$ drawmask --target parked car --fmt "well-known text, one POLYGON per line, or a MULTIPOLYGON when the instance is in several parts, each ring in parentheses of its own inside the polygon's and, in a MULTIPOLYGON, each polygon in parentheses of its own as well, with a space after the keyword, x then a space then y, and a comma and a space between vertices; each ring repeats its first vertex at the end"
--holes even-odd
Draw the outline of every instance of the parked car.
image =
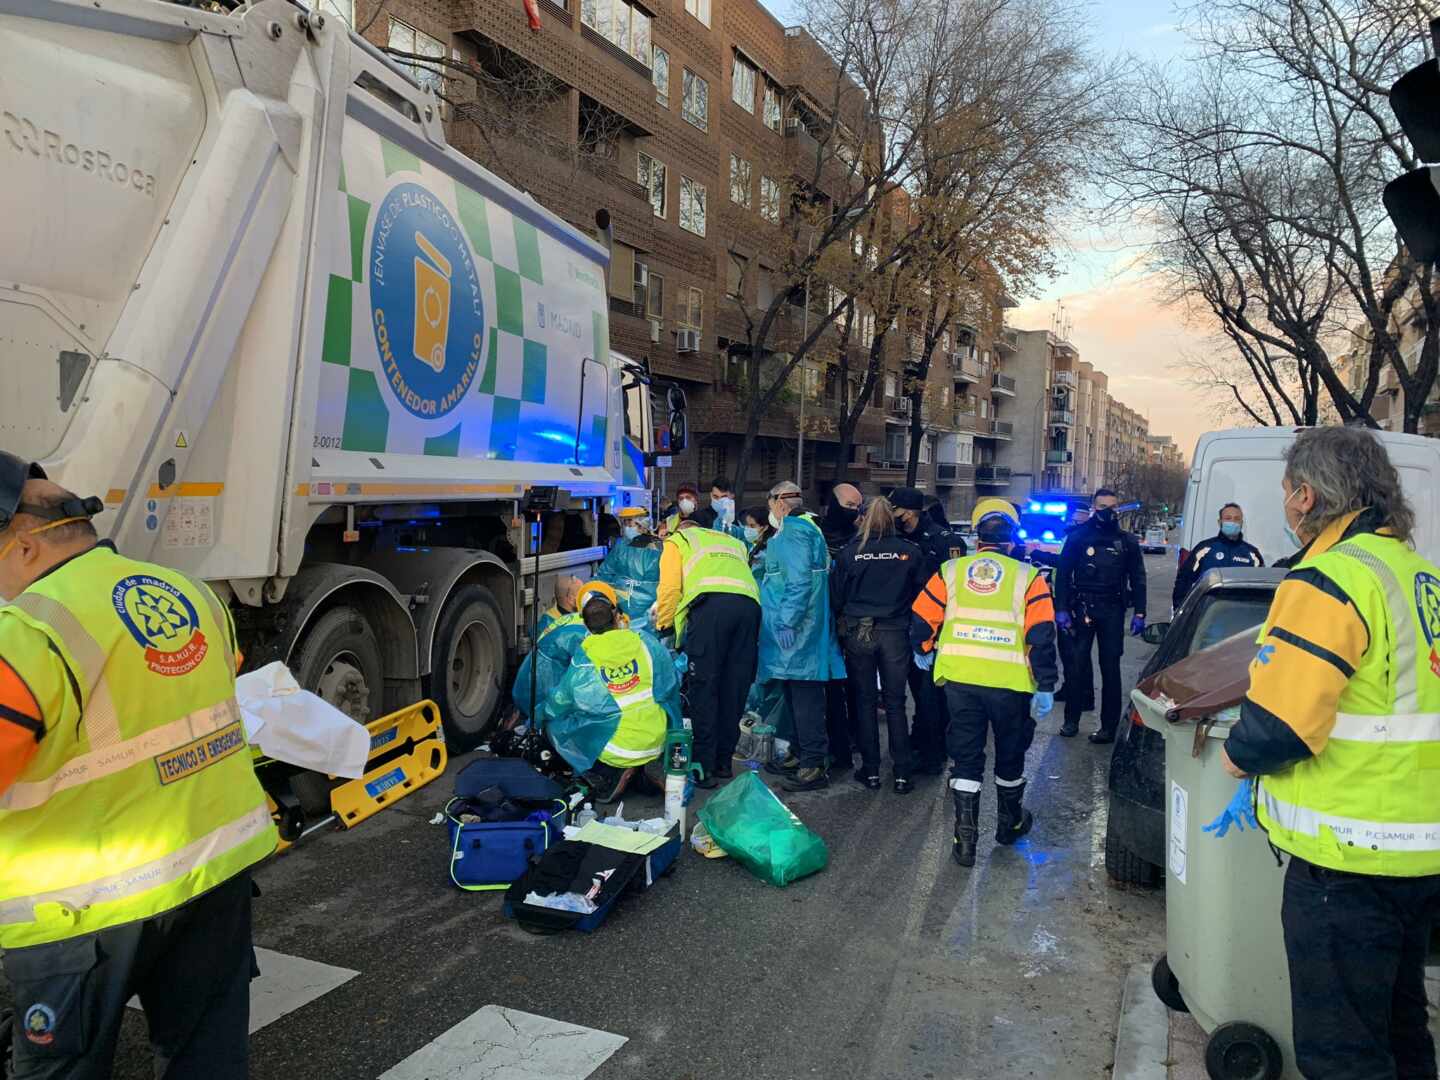
MULTIPOLYGON (((1128 723, 1120 724, 1109 772, 1109 801, 1105 848, 1106 871, 1113 881, 1149 886, 1162 878, 1166 854, 1165 795, 1165 755, 1163 737, 1142 724, 1137 710, 1131 705, 1127 712, 1128 723)), ((1189 656, 1240 633, 1258 634, 1285 569, 1267 567, 1212 570, 1202 576, 1171 623, 1157 622, 1146 629, 1145 640, 1158 646, 1141 671, 1140 681, 1189 656)))
POLYGON ((1164 554, 1168 552, 1168 540, 1166 528, 1162 525, 1155 525, 1146 529, 1140 544, 1142 551, 1147 554, 1164 554))

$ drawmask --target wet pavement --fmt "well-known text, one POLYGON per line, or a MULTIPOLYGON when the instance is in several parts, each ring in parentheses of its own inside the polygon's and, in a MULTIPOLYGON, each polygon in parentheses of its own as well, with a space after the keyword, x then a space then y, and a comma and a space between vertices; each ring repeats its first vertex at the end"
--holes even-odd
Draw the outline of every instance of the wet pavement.
MULTIPOLYGON (((503 917, 499 893, 460 893, 447 879, 449 847, 444 828, 428 824, 451 790, 448 775, 348 833, 320 834, 257 872, 256 943, 270 950, 359 973, 255 1033, 251 1074, 260 1079, 376 1077, 481 1009, 492 1004, 619 1035, 628 1040, 591 1074, 595 1079, 774 1080, 812 1076, 838 1078, 1107 1077, 1126 969, 1163 949, 1163 894, 1110 886, 1102 865, 1108 748, 1056 736, 1058 715, 1041 724, 1027 767, 1036 828, 1013 849, 993 846, 994 788, 986 785, 978 865, 962 870, 950 860, 952 808, 942 779, 923 778, 909 797, 864 790, 849 781, 784 800, 830 847, 828 869, 784 889, 768 887, 731 860, 708 861, 686 851, 674 875, 623 901, 598 933, 534 937, 503 917)), ((139 1014, 127 1019, 116 1077, 151 1076, 139 1014)), ((1155 616, 1166 610, 1174 558, 1147 557, 1155 616)), ((1127 692, 1150 647, 1129 638, 1124 663, 1127 692)), ((627 817, 658 815, 659 799, 627 801, 627 817)), ((442 1075, 516 1077, 539 1074, 486 1070, 442 1075)))

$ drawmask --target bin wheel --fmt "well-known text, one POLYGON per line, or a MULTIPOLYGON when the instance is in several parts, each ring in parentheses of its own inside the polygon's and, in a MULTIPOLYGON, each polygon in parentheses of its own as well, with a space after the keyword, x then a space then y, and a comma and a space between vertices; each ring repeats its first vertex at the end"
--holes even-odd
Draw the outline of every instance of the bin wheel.
POLYGON ((1258 1026, 1242 1021, 1236 1021, 1221 1025, 1212 1032, 1206 1045, 1205 1060, 1208 1075, 1214 1080, 1277 1080, 1281 1076, 1283 1061, 1280 1048, 1272 1037, 1258 1026))
POLYGON ((1173 1011, 1188 1013, 1189 1009, 1183 998, 1178 981, 1169 967, 1167 954, 1161 954, 1152 968, 1152 987, 1159 1000, 1173 1011))

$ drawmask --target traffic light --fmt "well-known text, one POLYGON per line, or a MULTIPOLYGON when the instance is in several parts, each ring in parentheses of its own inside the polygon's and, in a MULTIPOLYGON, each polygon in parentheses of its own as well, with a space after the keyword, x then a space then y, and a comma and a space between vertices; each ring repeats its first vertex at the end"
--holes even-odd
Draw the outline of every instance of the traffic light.
MULTIPOLYGON (((1440 166, 1421 166, 1390 182, 1384 189, 1383 202, 1402 239, 1413 256, 1422 262, 1440 262, 1440 166)), ((1440 161, 1440 65, 1432 58, 1406 72, 1393 84, 1389 96, 1392 109, 1420 161, 1440 161)), ((1432 42, 1440 52, 1440 18, 1430 22, 1432 42)))

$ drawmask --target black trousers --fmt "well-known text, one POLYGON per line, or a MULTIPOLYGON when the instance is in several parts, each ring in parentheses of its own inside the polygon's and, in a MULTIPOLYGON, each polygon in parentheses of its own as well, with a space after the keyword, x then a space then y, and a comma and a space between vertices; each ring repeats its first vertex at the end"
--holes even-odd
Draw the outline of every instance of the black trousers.
POLYGON ((952 761, 951 778, 976 784, 971 790, 978 790, 984 776, 987 733, 993 730, 996 756, 994 771, 997 784, 1010 786, 1024 779, 1025 758, 1033 740, 1035 724, 1029 712, 1031 695, 1016 691, 948 682, 944 688, 950 715, 947 744, 952 761))
POLYGON ((1080 615, 1075 617, 1068 651, 1061 650, 1066 660, 1065 679, 1067 689, 1065 703, 1065 723, 1077 724, 1086 703, 1094 701, 1094 676, 1091 657, 1093 644, 1098 642, 1101 681, 1100 710, 1100 731, 1114 732, 1120 719, 1123 688, 1121 682, 1120 667, 1125 635, 1125 609, 1096 610, 1092 609, 1089 624, 1080 615))
POLYGON ((825 701, 826 681, 782 680, 781 684, 796 727, 796 745, 794 749, 801 768, 826 768, 829 751, 826 720, 825 701))
POLYGON ((856 721, 857 706, 852 683, 847 679, 832 680, 826 684, 826 722, 830 757, 835 764, 848 768, 853 764, 853 755, 858 748, 858 735, 856 721))
POLYGON ((150 919, 67 940, 6 951, 3 963, 15 1000, 14 1045, 15 1080, 99 1080, 109 1077, 126 1001, 138 993, 149 1027, 157 1080, 244 1080, 248 1073, 249 982, 257 972, 251 938, 251 879, 246 871, 179 908, 150 919))
POLYGON ((948 713, 945 695, 933 681, 933 671, 920 670, 912 661, 907 674, 908 685, 915 704, 910 740, 911 749, 916 765, 943 769, 946 754, 946 731, 948 723, 948 713))
POLYGON ((910 741, 905 703, 908 672, 912 667, 911 651, 906 628, 873 629, 869 642, 862 643, 852 634, 842 639, 848 677, 856 705, 855 714, 858 741, 865 775, 878 775, 880 763, 879 730, 877 711, 877 679, 884 698, 889 748, 895 778, 910 778, 912 766, 910 741))
POLYGON ((1303 1075, 1328 1080, 1434 1080, 1437 1075, 1435 1049, 1428 1027, 1424 969, 1432 924, 1440 917, 1440 877, 1392 878, 1350 874, 1324 869, 1292 856, 1284 884, 1282 922, 1289 965, 1297 1066, 1303 1075))
POLYGON ((693 730, 693 760, 701 764, 707 777, 713 775, 717 764, 729 765, 739 739, 739 726, 747 695, 757 672, 761 610, 759 604, 747 597, 733 594, 704 595, 691 606, 685 622, 683 650, 688 660, 688 701, 693 730))

